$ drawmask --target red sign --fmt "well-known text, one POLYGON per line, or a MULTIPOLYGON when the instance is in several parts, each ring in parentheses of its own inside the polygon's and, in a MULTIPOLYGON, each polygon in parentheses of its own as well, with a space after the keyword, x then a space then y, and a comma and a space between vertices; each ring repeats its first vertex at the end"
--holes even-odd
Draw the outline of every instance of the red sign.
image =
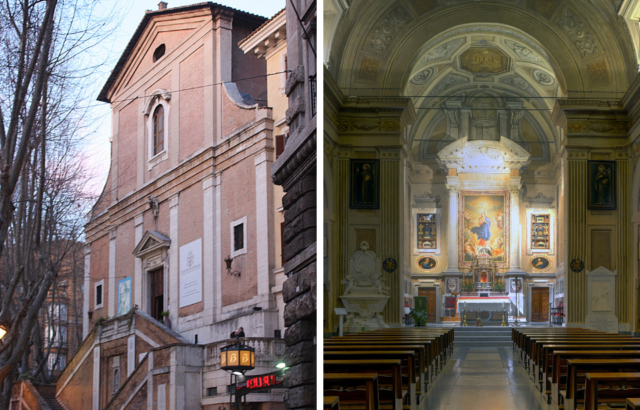
POLYGON ((246 381, 239 382, 237 386, 237 392, 240 394, 245 394, 252 390, 266 389, 274 387, 283 383, 283 371, 281 370, 279 371, 267 374, 252 376, 247 376, 246 381))

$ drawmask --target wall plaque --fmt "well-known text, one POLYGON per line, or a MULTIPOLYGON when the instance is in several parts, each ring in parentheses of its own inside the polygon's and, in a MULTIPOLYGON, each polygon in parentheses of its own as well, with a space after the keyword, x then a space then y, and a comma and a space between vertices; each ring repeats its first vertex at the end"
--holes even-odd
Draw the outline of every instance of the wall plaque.
POLYGON ((202 301, 202 239, 197 240, 180 247, 180 263, 179 306, 180 308, 194 304, 202 301))

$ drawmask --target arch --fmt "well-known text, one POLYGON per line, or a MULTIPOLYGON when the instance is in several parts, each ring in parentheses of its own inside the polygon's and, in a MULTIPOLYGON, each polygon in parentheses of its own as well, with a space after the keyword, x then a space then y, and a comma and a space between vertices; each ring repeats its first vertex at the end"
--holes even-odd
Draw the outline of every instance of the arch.
POLYGON ((163 151, 164 149, 164 136, 165 132, 164 123, 164 108, 162 104, 159 104, 155 109, 153 115, 152 121, 153 125, 153 135, 152 148, 154 156, 163 151))
POLYGON ((578 7, 571 3, 546 1, 552 10, 548 12, 532 6, 530 2, 511 2, 456 0, 444 2, 428 1, 397 2, 390 4, 381 0, 373 0, 365 2, 353 2, 335 30, 327 64, 334 78, 342 89, 349 89, 349 95, 361 94, 366 91, 354 91, 365 83, 386 88, 376 94, 395 95, 406 83, 411 63, 425 42, 457 25, 472 24, 507 25, 538 41, 554 63, 555 70, 567 85, 563 88, 573 97, 586 89, 608 91, 626 90, 636 72, 636 54, 625 23, 617 19, 616 11, 605 1, 586 2, 578 7), (579 44, 576 33, 570 28, 572 23, 587 31, 597 46, 590 50, 579 44), (606 71, 608 82, 593 84, 592 80, 598 69, 606 71), (365 82, 357 78, 362 72, 370 76, 365 82))

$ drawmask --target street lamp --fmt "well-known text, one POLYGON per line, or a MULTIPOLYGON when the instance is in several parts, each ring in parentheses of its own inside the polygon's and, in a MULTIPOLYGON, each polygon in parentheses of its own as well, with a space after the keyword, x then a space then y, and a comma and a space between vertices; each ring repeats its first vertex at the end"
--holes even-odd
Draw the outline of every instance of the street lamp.
MULTIPOLYGON (((222 369, 231 373, 231 377, 235 375, 234 391, 236 391, 236 409, 240 410, 240 397, 237 393, 237 378, 244 376, 244 373, 255 368, 255 349, 245 345, 237 341, 234 345, 230 345, 222 348, 220 355, 220 361, 222 369)), ((230 401, 232 400, 232 396, 230 394, 230 401)))
POLYGON ((282 362, 279 362, 274 366, 279 369, 284 369, 286 367, 286 363, 282 362))
POLYGON ((1 339, 5 336, 7 332, 5 328, 0 326, 0 339, 1 339))

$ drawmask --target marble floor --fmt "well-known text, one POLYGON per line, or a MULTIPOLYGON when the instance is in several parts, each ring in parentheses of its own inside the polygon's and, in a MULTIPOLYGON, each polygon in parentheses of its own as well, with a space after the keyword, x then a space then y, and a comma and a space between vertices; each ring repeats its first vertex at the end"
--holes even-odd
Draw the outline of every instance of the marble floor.
POLYGON ((520 363, 514 358, 511 347, 460 347, 455 349, 454 356, 447 360, 447 364, 426 396, 426 404, 421 408, 431 410, 452 410, 463 409, 486 410, 529 410, 550 409, 529 379, 520 363))

